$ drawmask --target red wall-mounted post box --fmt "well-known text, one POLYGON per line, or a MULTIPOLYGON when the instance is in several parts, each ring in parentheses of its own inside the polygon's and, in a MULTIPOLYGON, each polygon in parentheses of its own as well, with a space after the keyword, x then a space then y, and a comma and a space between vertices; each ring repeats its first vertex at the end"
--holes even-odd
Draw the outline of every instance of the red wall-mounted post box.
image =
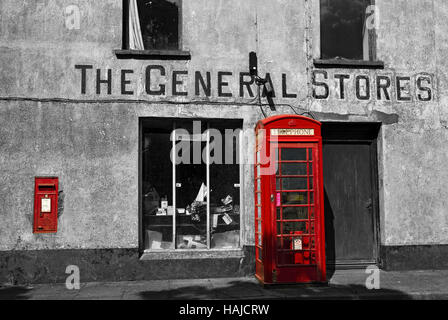
POLYGON ((36 177, 35 180, 34 214, 34 224, 33 233, 57 233, 58 204, 58 177, 36 177))
POLYGON ((255 172, 255 235, 256 257, 256 277, 264 284, 326 282, 325 240, 324 235, 324 200, 323 187, 321 123, 307 117, 291 115, 271 117, 258 122, 256 129, 255 172))

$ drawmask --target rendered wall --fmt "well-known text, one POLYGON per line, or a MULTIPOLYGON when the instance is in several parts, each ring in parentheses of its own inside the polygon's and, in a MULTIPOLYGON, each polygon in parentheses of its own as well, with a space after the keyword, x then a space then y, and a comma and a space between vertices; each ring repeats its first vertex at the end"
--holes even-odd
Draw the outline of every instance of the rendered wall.
MULTIPOLYGON (((248 51, 258 51, 260 74, 270 73, 276 92, 277 111, 268 114, 292 113, 288 104, 315 112, 319 120, 383 121, 379 139, 381 244, 390 246, 433 244, 448 244, 447 199, 448 128, 446 60, 446 22, 448 6, 443 0, 377 1, 381 19, 377 42, 377 57, 385 63, 385 70, 326 69, 330 94, 326 99, 313 98, 313 87, 318 94, 322 87, 313 86, 313 58, 319 58, 319 22, 318 1, 312 0, 212 0, 183 1, 183 49, 191 51, 191 60, 162 61, 118 60, 113 50, 121 48, 122 0, 22 1, 2 0, 0 7, 0 250, 131 248, 138 248, 138 119, 145 116, 240 118, 248 130, 263 116, 245 87, 240 97, 240 73, 248 71, 248 51), (63 197, 58 233, 54 235, 32 235, 33 178, 40 175, 59 175, 63 197), (377 100, 374 80, 378 75, 411 77, 409 92, 412 102, 397 101, 395 86, 391 90, 391 101, 377 100), (153 72, 151 84, 156 90, 160 84, 166 84, 166 95, 159 96, 147 95, 145 71, 148 65, 160 65, 166 69, 166 77, 153 72), (371 80, 371 99, 361 100, 355 97, 355 79, 356 75, 368 75, 371 80), (210 71, 212 82, 212 95, 195 94, 195 71, 205 76, 210 71), (80 30, 67 30, 65 8, 73 4, 79 6, 81 17, 80 30), (416 78, 421 75, 431 77, 432 101, 419 101, 416 78), (112 70, 112 93, 107 94, 107 85, 102 85, 100 94, 96 94, 96 69, 101 69, 101 78, 107 77, 107 68, 112 70), (189 71, 176 90, 188 92, 187 96, 173 96, 172 71, 189 71), (349 75, 344 99, 340 98, 339 83, 333 76, 341 73, 349 75), (127 87, 133 94, 122 94, 121 73, 124 69, 134 71, 127 76, 131 82, 127 87), (221 88, 232 97, 218 95, 218 72, 232 72, 222 78, 230 84, 221 88), (86 93, 82 93, 81 72, 75 65, 89 65, 93 70, 87 70, 86 93), (282 81, 283 73, 286 77, 287 93, 297 96, 291 99, 284 96, 282 81)), ((253 222, 252 169, 248 165, 244 170, 245 202, 243 206, 245 230, 243 244, 253 245, 253 222)), ((245 137, 245 150, 253 150, 253 136, 245 137)))

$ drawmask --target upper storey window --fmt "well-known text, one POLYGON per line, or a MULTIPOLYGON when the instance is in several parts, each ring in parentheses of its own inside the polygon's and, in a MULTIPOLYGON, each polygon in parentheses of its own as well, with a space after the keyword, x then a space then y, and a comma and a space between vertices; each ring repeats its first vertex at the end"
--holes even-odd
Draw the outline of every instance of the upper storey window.
POLYGON ((320 0, 320 26, 321 48, 321 59, 342 63, 350 61, 355 61, 368 63, 376 60, 375 43, 375 29, 380 21, 375 21, 379 16, 376 8, 373 4, 373 0, 320 0))
POLYGON ((189 57, 189 53, 181 50, 181 34, 182 0, 123 0, 123 50, 117 50, 116 52, 119 57, 129 56, 133 57, 140 56, 140 57, 157 56, 189 57))
POLYGON ((138 50, 179 50, 179 17, 181 9, 181 0, 129 0, 129 49, 138 50))

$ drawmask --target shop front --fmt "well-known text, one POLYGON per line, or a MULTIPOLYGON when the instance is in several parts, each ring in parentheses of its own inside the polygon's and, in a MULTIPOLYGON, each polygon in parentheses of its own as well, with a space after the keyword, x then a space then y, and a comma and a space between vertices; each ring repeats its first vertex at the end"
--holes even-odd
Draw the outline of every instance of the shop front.
POLYGON ((174 253, 178 250, 233 250, 240 249, 241 215, 241 199, 244 197, 240 182, 242 173, 240 163, 242 132, 242 121, 235 120, 181 119, 166 119, 145 118, 140 121, 142 133, 141 165, 142 179, 142 219, 144 246, 144 252, 170 251, 174 253))
POLYGON ((25 1, 1 0, 0 30, 0 283, 65 282, 67 266, 78 266, 82 281, 101 281, 256 276, 265 283, 326 281, 337 268, 364 268, 373 265, 388 269, 448 268, 446 213, 448 194, 443 182, 448 180, 447 161, 446 63, 444 58, 445 36, 444 3, 435 1, 442 10, 429 10, 423 1, 394 2, 378 0, 241 1, 123 0, 87 1, 25 1), (258 179, 256 149, 261 141, 255 130, 260 123, 266 124, 273 118, 289 119, 280 126, 268 128, 275 138, 280 171, 258 179), (381 12, 381 24, 371 22, 381 12), (264 206, 271 206, 269 211, 257 210, 264 206), (266 187, 263 194, 257 181, 266 187))

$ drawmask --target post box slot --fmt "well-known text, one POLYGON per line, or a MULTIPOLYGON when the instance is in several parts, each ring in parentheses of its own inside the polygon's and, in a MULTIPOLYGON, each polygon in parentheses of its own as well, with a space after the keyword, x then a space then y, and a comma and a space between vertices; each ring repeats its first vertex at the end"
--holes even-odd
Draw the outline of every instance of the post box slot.
POLYGON ((53 184, 50 184, 46 185, 39 185, 38 187, 39 191, 54 191, 55 189, 55 185, 53 184))

